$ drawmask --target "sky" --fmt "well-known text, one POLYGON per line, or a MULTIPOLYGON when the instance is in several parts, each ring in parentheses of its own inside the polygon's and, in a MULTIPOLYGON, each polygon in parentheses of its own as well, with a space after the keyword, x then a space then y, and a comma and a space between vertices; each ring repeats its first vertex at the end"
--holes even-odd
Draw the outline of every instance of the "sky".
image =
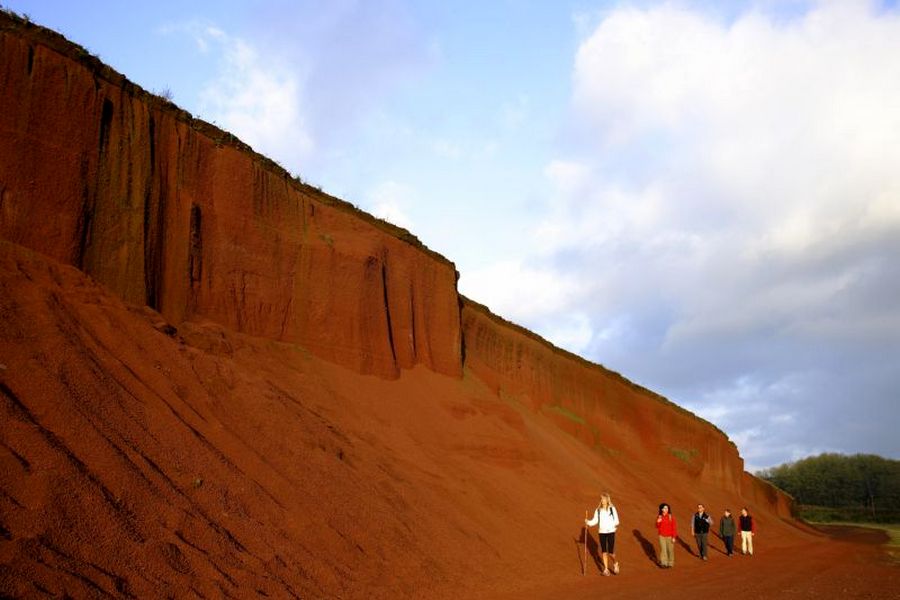
POLYGON ((900 200, 900 11, 895 0, 596 1, 230 0, 146 3, 7 0, 1 4, 77 42, 145 89, 170 95, 180 107, 231 132, 302 179, 408 230, 458 266, 460 292, 569 351, 612 369, 713 422, 734 440, 751 471, 825 452, 870 453, 900 459, 900 200))

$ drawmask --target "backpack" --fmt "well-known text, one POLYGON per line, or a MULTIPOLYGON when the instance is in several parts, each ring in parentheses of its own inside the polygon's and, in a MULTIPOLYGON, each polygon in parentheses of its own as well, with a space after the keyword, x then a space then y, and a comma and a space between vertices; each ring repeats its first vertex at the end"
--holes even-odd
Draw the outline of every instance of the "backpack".
MULTIPOLYGON (((609 516, 615 518, 615 513, 614 508, 611 504, 608 508, 609 516)), ((601 508, 599 505, 596 510, 599 520, 599 516, 601 508)))

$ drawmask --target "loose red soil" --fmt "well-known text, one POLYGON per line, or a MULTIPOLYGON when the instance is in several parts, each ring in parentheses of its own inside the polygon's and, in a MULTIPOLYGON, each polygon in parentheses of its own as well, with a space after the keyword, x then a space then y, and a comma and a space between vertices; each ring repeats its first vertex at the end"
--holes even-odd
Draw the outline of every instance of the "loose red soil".
MULTIPOLYGON (((594 564, 582 581, 574 581, 566 585, 542 586, 527 597, 544 600, 587 597, 600 593, 604 598, 755 598, 856 598, 879 599, 900 598, 900 568, 887 557, 882 546, 885 536, 835 530, 834 535, 778 548, 768 548, 763 537, 758 538, 755 556, 726 557, 723 544, 717 539, 712 542, 709 561, 703 563, 680 544, 676 551, 676 567, 670 570, 658 570, 647 556, 647 564, 625 571, 616 577, 601 577, 594 564)), ((510 598, 514 596, 489 595, 484 598, 510 598)))
POLYGON ((710 562, 704 564, 679 545, 675 569, 661 572, 653 563, 655 505, 661 498, 673 503, 685 536, 689 509, 699 496, 711 507, 736 506, 743 500, 648 457, 611 457, 590 448, 539 413, 498 397, 471 373, 457 379, 416 367, 395 380, 365 376, 317 359, 299 347, 232 333, 209 323, 185 323, 176 330, 153 311, 123 303, 76 270, 4 241, 0 246, 0 396, 2 407, 0 586, 13 597, 70 594, 75 597, 254 596, 325 598, 571 598, 595 593, 610 597, 821 597, 890 598, 896 592, 900 573, 874 544, 841 542, 760 509, 756 557, 726 559, 715 542, 710 562), (606 487, 612 490, 623 520, 618 539, 622 575, 600 578, 594 559, 581 576, 582 513, 606 487))

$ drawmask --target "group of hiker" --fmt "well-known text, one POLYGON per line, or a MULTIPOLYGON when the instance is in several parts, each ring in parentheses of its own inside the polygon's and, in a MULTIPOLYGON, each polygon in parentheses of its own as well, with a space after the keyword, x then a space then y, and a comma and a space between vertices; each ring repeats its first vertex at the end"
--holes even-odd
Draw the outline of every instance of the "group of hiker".
MULTIPOLYGON (((737 533, 740 533, 742 554, 753 556, 753 536, 756 530, 754 520, 745 506, 741 511, 741 515, 735 520, 730 509, 726 508, 719 520, 719 536, 724 542, 727 556, 731 558, 734 554, 734 541, 737 533)), ((677 535, 676 521, 668 503, 661 503, 656 521, 660 542, 659 565, 663 568, 671 568, 674 564, 674 546, 677 535)), ((691 533, 697 545, 699 557, 704 561, 708 560, 708 536, 713 524, 713 518, 707 513, 704 504, 697 504, 697 510, 691 518, 691 533)))
MULTIPOLYGON (((599 534, 600 556, 603 568, 602 575, 606 576, 619 573, 620 569, 615 553, 615 533, 619 523, 618 511, 613 504, 609 493, 602 493, 599 504, 591 518, 585 518, 585 528, 597 526, 599 534)), ((727 556, 732 557, 735 552, 735 539, 740 533, 742 554, 753 556, 753 537, 756 531, 756 523, 745 506, 736 520, 729 509, 725 509, 718 523, 719 537, 723 540, 727 556)), ((659 510, 656 520, 659 542, 658 564, 660 568, 670 568, 674 566, 674 552, 677 535, 677 527, 675 518, 668 503, 664 502, 659 505, 659 510)), ((713 519, 707 512, 704 504, 699 504, 691 520, 691 533, 697 545, 699 557, 704 561, 708 560, 708 537, 713 525, 713 519)), ((585 529, 585 545, 587 530, 585 529)))

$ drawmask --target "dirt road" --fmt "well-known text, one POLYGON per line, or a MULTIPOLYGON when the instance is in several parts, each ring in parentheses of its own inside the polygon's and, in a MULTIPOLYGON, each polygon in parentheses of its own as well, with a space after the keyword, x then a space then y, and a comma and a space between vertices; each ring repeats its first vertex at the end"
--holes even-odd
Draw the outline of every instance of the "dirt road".
POLYGON ((593 547, 588 560, 587 574, 582 577, 578 571, 571 577, 540 588, 505 594, 500 590, 493 590, 482 598, 531 598, 543 600, 559 600, 575 598, 640 599, 720 598, 725 599, 891 599, 900 598, 900 565, 892 562, 883 545, 889 538, 886 534, 873 529, 832 526, 822 528, 828 535, 809 545, 766 549, 763 543, 753 557, 737 555, 731 558, 725 556, 723 543, 718 539, 712 540, 709 561, 701 561, 693 550, 679 542, 676 551, 676 567, 670 570, 659 569, 655 564, 655 556, 650 556, 651 547, 637 564, 623 564, 621 575, 602 578, 593 547))

